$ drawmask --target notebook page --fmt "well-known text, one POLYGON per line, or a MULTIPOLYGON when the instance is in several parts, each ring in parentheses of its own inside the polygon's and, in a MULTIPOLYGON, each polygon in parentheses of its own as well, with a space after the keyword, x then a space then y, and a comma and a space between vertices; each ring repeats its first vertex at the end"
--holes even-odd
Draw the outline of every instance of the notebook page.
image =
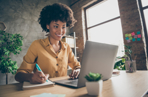
POLYGON ((29 82, 24 82, 23 84, 23 88, 28 88, 41 86, 49 85, 53 85, 54 83, 52 81, 48 80, 49 81, 41 84, 32 84, 29 82))

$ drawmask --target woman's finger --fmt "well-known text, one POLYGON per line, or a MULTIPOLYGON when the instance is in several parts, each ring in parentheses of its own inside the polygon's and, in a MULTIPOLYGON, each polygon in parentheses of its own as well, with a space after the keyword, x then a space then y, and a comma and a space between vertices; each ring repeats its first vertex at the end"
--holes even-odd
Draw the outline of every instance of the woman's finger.
POLYGON ((38 71, 35 73, 36 77, 36 81, 39 83, 44 83, 46 80, 46 78, 43 72, 38 71))
POLYGON ((49 74, 45 74, 45 80, 48 80, 49 76, 49 74))
POLYGON ((33 83, 37 84, 38 83, 42 83, 43 81, 40 77, 36 76, 32 79, 31 83, 33 83))
POLYGON ((79 72, 78 70, 75 78, 78 78, 79 72))
POLYGON ((74 79, 75 77, 76 79, 77 71, 75 71, 74 75, 74 79))
POLYGON ((69 76, 72 77, 73 76, 73 72, 74 72, 73 70, 69 76))
POLYGON ((71 77, 72 73, 71 74, 70 72, 69 77, 71 77))
POLYGON ((73 79, 74 79, 74 77, 70 77, 73 79))
POLYGON ((45 74, 42 72, 39 71, 35 73, 37 74, 37 75, 42 78, 45 78, 45 74))
POLYGON ((74 76, 74 71, 73 69, 71 76, 74 76))
POLYGON ((75 78, 77 72, 75 70, 74 75, 75 78))

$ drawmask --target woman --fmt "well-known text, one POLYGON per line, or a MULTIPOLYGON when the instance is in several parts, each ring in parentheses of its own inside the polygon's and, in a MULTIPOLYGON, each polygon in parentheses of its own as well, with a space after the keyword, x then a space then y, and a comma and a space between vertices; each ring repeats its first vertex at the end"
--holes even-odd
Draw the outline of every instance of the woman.
POLYGON ((15 74, 15 79, 20 82, 26 81, 30 81, 30 83, 43 83, 49 78, 57 77, 62 76, 66 76, 67 74, 67 66, 69 65, 73 70, 71 74, 69 76, 73 79, 78 77, 79 71, 75 71, 76 69, 80 69, 80 64, 74 56, 74 55, 69 45, 68 44, 61 41, 62 38, 66 32, 66 27, 73 27, 76 21, 73 16, 73 13, 71 9, 66 5, 60 3, 56 3, 52 5, 49 5, 43 8, 40 14, 40 16, 38 20, 44 32, 45 31, 50 33, 46 36, 49 36, 45 39, 42 39, 36 40, 32 43, 28 50, 26 54, 23 58, 23 61, 21 65, 17 71, 16 76, 15 74), (42 71, 43 72, 38 71, 35 66, 36 62, 39 65, 42 71))

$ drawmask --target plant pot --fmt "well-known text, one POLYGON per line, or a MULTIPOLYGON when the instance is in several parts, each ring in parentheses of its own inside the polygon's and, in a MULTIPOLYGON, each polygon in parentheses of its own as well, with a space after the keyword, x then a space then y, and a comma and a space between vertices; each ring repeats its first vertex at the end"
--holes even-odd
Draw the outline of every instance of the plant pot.
POLYGON ((92 82, 86 82, 86 86, 88 94, 91 95, 100 95, 102 91, 103 86, 103 82, 104 81, 100 80, 98 81, 94 82, 96 81, 92 82))
POLYGON ((130 61, 125 61, 126 72, 129 73, 137 72, 136 71, 136 61, 134 60, 130 61))
POLYGON ((8 73, 6 73, 6 86, 8 83, 8 73))

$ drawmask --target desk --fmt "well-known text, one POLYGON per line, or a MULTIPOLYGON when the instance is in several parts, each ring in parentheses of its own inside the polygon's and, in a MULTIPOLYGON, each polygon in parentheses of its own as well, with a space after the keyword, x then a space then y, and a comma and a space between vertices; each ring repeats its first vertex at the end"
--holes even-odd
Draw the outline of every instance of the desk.
MULTIPOLYGON (((118 76, 112 77, 112 78, 108 80, 103 82, 103 90, 101 95, 97 97, 140 97, 144 95, 148 90, 148 71, 138 71, 135 73, 127 73, 124 71, 120 71, 120 75, 118 76)), ((92 97, 87 94, 87 92, 86 87, 78 88, 79 89, 70 88, 58 85, 55 85, 53 86, 35 89, 23 90, 23 91, 19 89, 19 87, 21 84, 22 83, 18 83, 16 84, 4 85, 0 86, 0 97, 30 97, 31 95, 35 95, 43 93, 63 94, 66 94, 66 97, 92 97)), ((64 79, 68 77, 61 77, 59 78, 53 78, 50 80, 64 79)))

